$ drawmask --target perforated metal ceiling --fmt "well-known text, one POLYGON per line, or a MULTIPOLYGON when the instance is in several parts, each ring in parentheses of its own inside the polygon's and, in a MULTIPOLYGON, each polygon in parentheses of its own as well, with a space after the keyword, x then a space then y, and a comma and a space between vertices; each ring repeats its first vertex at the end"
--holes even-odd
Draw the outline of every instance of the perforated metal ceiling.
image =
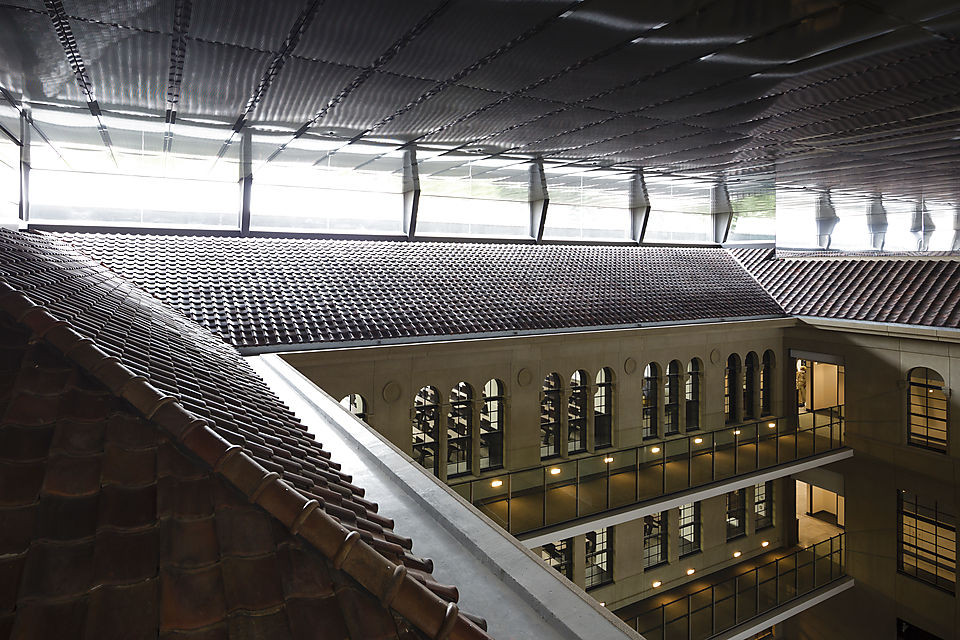
MULTIPOLYGON (((23 0, 0 3, 0 84, 19 100, 85 107, 93 113, 140 112, 162 124, 169 109, 182 120, 213 120, 224 124, 223 140, 206 140, 214 156, 242 125, 281 134, 257 150, 258 160, 274 157, 291 135, 330 136, 342 142, 385 138, 402 143, 450 144, 473 153, 542 155, 580 163, 652 168, 699 175, 775 175, 779 184, 843 188, 960 202, 957 143, 960 133, 960 7, 949 1, 710 0, 655 3, 626 0, 270 0, 195 1, 185 0, 23 0)), ((102 119, 103 144, 122 144, 102 119)), ((141 136, 138 144, 163 145, 161 133, 141 136)), ((51 138, 82 135, 65 128, 51 138)), ((178 151, 175 130, 168 149, 178 151)))

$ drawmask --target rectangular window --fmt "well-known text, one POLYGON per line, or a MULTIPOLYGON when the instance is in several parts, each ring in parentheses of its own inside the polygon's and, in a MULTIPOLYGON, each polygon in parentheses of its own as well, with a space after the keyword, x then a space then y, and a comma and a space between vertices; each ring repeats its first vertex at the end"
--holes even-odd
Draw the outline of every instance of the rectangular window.
POLYGON ((727 540, 731 540, 746 534, 745 518, 746 508, 745 489, 740 489, 726 494, 726 534, 727 540))
POLYGON ((587 589, 612 582, 611 560, 612 542, 612 528, 605 528, 585 533, 586 552, 585 557, 586 561, 585 580, 585 585, 587 589))
POLYGON ((898 562, 900 571, 952 593, 955 589, 956 573, 956 517, 948 506, 934 500, 926 500, 901 489, 898 494, 898 562))
POLYGON ((540 551, 541 557, 547 564, 569 579, 572 578, 572 550, 571 539, 567 539, 557 542, 549 543, 542 546, 540 551))
POLYGON ((701 502, 696 502, 679 506, 679 555, 682 557, 701 551, 701 502))
POLYGON ((754 508, 756 519, 756 529, 758 530, 773 526, 773 483, 769 481, 758 483, 754 486, 754 508))
POLYGON ((666 520, 664 513, 644 516, 643 561, 644 568, 649 568, 666 562, 667 557, 666 552, 666 537, 665 524, 666 520))

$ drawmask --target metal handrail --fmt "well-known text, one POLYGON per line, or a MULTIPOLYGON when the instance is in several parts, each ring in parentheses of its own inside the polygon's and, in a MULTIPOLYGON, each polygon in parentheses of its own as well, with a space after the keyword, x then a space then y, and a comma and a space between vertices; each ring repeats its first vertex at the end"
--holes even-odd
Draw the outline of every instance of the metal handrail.
POLYGON ((607 450, 591 455, 502 473, 498 475, 452 483, 451 487, 514 535, 575 520, 587 516, 754 471, 805 458, 844 446, 844 407, 839 405, 807 414, 812 423, 805 427, 787 425, 784 418, 771 418, 710 431, 698 431, 681 437, 647 441, 643 445, 620 450, 607 450))
POLYGON ((703 640, 756 618, 771 610, 788 603, 845 576, 844 532, 832 537, 696 591, 658 605, 644 612, 627 617, 625 621, 648 640, 679 637, 685 637, 691 640, 703 640))

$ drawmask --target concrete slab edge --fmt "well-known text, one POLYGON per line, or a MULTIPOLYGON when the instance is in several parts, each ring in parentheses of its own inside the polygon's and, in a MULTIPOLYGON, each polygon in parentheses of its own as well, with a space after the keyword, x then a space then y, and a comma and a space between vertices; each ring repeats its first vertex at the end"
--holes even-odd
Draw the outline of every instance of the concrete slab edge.
POLYGON ((330 420, 329 426, 355 445, 357 451, 371 466, 375 466, 421 507, 529 605, 539 612, 549 624, 568 637, 596 640, 643 639, 639 634, 553 569, 547 566, 527 548, 447 486, 418 465, 408 456, 367 425, 347 412, 333 399, 276 354, 264 354, 247 358, 282 401, 286 393, 294 393, 330 420), (278 388, 274 375, 286 388, 278 388), (601 619, 609 624, 598 625, 601 619))

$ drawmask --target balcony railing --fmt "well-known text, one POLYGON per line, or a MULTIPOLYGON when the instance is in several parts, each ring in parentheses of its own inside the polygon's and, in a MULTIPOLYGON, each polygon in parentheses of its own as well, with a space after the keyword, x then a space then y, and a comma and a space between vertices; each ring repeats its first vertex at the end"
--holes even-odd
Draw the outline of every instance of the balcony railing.
POLYGON ((747 622, 845 576, 844 533, 833 537, 697 591, 651 608, 641 614, 627 618, 626 622, 648 640, 702 640, 747 622))
POLYGON ((843 409, 841 405, 801 415, 800 428, 789 427, 785 420, 777 418, 652 442, 631 449, 612 451, 452 485, 454 489, 512 534, 528 532, 732 477, 820 454, 843 446, 843 409))

